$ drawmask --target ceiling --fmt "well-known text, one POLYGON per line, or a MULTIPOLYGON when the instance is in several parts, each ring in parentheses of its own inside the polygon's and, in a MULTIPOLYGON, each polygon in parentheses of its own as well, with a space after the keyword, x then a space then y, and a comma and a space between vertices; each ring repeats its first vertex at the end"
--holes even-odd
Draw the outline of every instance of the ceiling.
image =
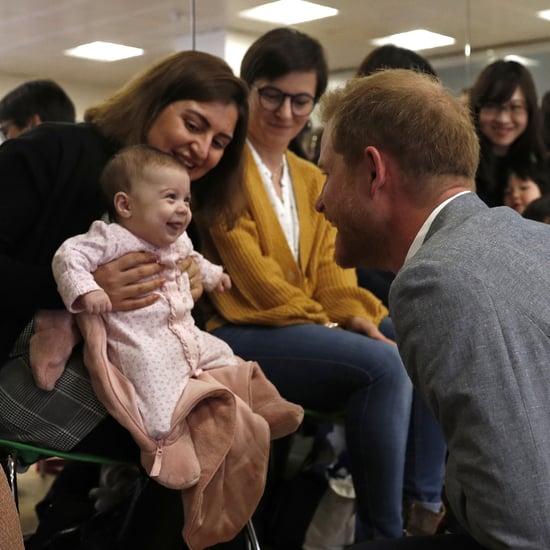
MULTIPOLYGON (((182 41, 191 40, 193 2, 187 0, 0 0, 0 72, 17 77, 47 77, 59 80, 110 86, 117 86, 157 59, 181 47, 182 41), (146 53, 141 57, 108 64, 63 56, 63 50, 94 40, 118 42, 143 48, 146 53)), ((373 46, 368 42, 373 38, 421 27, 456 38, 456 45, 420 52, 430 60, 462 58, 465 44, 469 39, 474 54, 512 44, 550 51, 550 22, 536 18, 536 10, 550 9, 550 0, 361 0, 317 0, 323 4, 338 8, 340 12, 338 16, 295 26, 320 40, 325 47, 331 71, 353 70, 373 46)), ((195 0, 195 33, 224 32, 246 37, 250 41, 274 26, 241 18, 236 14, 241 10, 260 4, 262 0, 195 0)))

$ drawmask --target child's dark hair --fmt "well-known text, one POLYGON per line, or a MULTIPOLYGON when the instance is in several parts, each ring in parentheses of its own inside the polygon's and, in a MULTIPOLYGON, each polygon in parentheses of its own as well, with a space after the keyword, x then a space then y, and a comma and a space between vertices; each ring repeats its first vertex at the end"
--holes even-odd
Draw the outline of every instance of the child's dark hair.
POLYGON ((550 223, 550 193, 545 193, 540 198, 536 199, 529 204, 528 204, 523 213, 524 218, 545 223, 550 223))
POLYGON ((544 194, 550 190, 550 185, 547 174, 536 164, 511 164, 507 169, 503 192, 506 190, 507 183, 511 175, 514 175, 524 181, 531 180, 539 187, 541 194, 544 194))

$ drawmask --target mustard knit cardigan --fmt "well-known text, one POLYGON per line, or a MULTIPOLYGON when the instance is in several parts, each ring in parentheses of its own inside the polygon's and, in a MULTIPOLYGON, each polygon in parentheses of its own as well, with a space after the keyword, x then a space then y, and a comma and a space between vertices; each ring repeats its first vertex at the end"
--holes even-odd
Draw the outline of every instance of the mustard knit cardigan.
POLYGON ((206 330, 212 330, 226 323, 283 326, 305 323, 323 324, 329 321, 345 324, 351 316, 364 316, 378 324, 389 313, 383 304, 371 293, 359 287, 354 270, 341 268, 334 262, 334 247, 336 231, 315 209, 314 205, 324 182, 324 177, 317 167, 288 151, 286 155, 295 194, 299 226, 299 262, 293 256, 270 201, 251 153, 247 146, 245 153, 245 179, 244 184, 248 210, 229 231, 225 226, 202 227, 203 241, 201 251, 208 259, 223 266, 232 279, 232 288, 228 291, 210 293, 210 299, 218 312, 206 322, 206 330))

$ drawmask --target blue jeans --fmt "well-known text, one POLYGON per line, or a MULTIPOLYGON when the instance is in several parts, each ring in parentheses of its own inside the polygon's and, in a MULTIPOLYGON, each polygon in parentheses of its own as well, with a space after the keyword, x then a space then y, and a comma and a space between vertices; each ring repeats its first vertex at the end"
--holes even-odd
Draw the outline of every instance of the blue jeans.
MULTIPOLYGON (((405 467, 404 496, 411 501, 415 501, 435 512, 439 512, 442 505, 442 489, 444 480, 445 464, 447 449, 441 429, 434 416, 422 398, 414 391, 405 467)), ((395 275, 389 272, 365 268, 357 268, 358 285, 372 292, 388 306, 388 293, 395 275)), ((385 334, 390 338, 395 339, 394 333, 387 328, 385 334)))
MULTIPOLYGON (((327 412, 346 411, 346 440, 351 462, 351 471, 357 497, 357 512, 367 538, 402 537, 402 518, 401 514, 404 466, 412 398, 412 387, 395 346, 353 332, 311 324, 303 324, 284 327, 276 327, 224 325, 212 333, 229 343, 236 354, 247 360, 257 361, 283 397, 304 407, 327 412)), ((392 333, 391 319, 384 319, 380 329, 392 333)))
POLYGON ((404 496, 423 505, 434 512, 439 512, 442 504, 442 490, 444 478, 447 447, 440 427, 433 414, 421 396, 415 391, 413 395, 413 402, 405 465, 404 496))

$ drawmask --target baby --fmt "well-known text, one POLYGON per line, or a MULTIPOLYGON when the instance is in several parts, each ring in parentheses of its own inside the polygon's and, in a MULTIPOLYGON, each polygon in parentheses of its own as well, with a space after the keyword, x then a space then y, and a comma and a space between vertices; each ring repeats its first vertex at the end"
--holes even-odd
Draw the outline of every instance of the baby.
POLYGON ((107 350, 110 361, 118 367, 135 388, 138 407, 149 435, 158 440, 169 432, 173 411, 190 377, 198 375, 205 369, 236 365, 238 360, 225 342, 197 328, 191 314, 193 303, 187 274, 179 269, 178 262, 190 255, 199 265, 203 287, 209 291, 223 291, 231 287, 229 276, 194 250, 186 231, 192 217, 190 206, 190 180, 185 168, 174 157, 147 146, 139 145, 122 149, 106 166, 101 179, 101 186, 108 200, 111 223, 95 221, 86 234, 76 236, 65 241, 54 256, 52 267, 59 291, 68 310, 73 313, 85 312, 102 316, 107 332, 107 350), (92 275, 96 268, 131 251, 149 251, 155 253, 163 269, 160 275, 165 281, 156 301, 150 306, 130 311, 113 311, 109 297, 97 284, 92 275))

